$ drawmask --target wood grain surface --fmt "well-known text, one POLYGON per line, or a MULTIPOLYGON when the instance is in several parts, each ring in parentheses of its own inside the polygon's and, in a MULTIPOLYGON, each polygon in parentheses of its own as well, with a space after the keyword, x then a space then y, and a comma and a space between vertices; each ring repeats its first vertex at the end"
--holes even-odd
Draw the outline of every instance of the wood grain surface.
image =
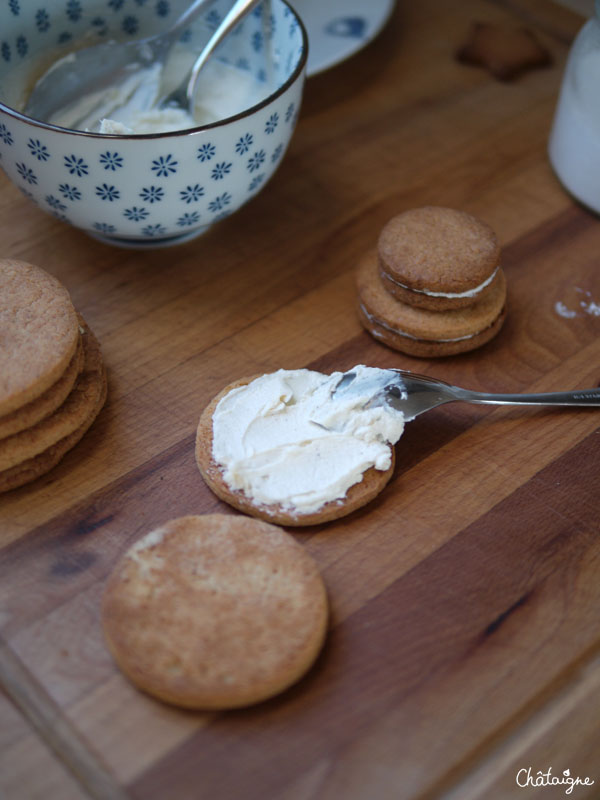
POLYGON ((328 588, 333 615, 325 649, 307 677, 280 697, 247 710, 219 714, 182 712, 138 693, 117 671, 105 647, 99 625, 99 601, 107 573, 131 542, 166 520, 186 513, 232 512, 207 489, 194 463, 194 434, 201 410, 221 388, 242 376, 284 368, 347 369, 358 363, 410 369, 485 391, 551 391, 600 385, 600 319, 578 305, 583 295, 600 305, 600 222, 563 192, 546 159, 547 140, 566 55, 582 18, 546 0, 401 0, 384 33, 356 57, 308 81, 299 125, 279 172, 252 203, 195 241, 169 250, 138 252, 107 247, 34 209, 3 176, 0 180, 1 254, 40 264, 63 281, 103 348, 109 376, 109 401, 90 432, 50 475, 0 498, 0 792, 1 798, 181 800, 309 800, 559 798, 566 786, 520 788, 515 779, 521 769, 590 778, 595 785, 573 787, 572 798, 600 797, 600 411, 490 408, 451 403, 410 422, 398 445, 395 477, 375 502, 341 521, 292 533, 318 561, 328 588), (447 205, 477 214, 495 228, 502 246, 510 304, 505 327, 494 341, 476 352, 443 360, 415 360, 380 346, 359 327, 353 270, 390 215, 421 204, 447 205), (454 56, 474 20, 526 25, 553 53, 553 67, 529 72, 513 83, 498 83, 485 70, 456 63, 454 56), (571 319, 557 314, 557 302, 577 312, 571 319))

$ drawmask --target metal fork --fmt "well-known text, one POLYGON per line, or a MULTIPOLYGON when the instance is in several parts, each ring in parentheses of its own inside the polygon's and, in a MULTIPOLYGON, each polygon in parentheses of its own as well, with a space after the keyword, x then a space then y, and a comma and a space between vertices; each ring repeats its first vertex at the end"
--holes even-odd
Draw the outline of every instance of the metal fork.
MULTIPOLYGON (((559 392, 528 394, 505 394, 478 392, 457 387, 437 379, 398 369, 388 370, 395 373, 397 378, 374 395, 368 405, 374 405, 385 402, 403 413, 406 421, 412 420, 419 415, 438 406, 449 402, 460 401, 478 404, 554 406, 600 407, 600 388, 596 388, 559 392)), ((357 375, 350 371, 345 373, 336 387, 336 391, 349 385, 357 375)))

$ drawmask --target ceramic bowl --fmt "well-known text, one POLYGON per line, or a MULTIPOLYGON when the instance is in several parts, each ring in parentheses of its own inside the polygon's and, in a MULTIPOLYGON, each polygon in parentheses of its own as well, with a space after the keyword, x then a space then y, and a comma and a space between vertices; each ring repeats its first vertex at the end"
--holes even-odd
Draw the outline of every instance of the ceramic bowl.
MULTIPOLYGON (((101 39, 128 39, 151 35, 169 26, 185 7, 188 0, 46 0, 33 4, 27 0, 6 0, 0 11, 0 165, 10 180, 44 211, 107 242, 121 246, 152 247, 177 243, 201 234, 208 226, 239 209, 262 189, 277 168, 292 136, 302 96, 308 47, 304 25, 285 0, 264 1, 229 35, 213 57, 250 74, 264 87, 264 98, 257 104, 223 120, 184 131, 141 135, 101 135, 57 127, 29 118, 18 111, 37 72, 59 55, 83 40, 93 43, 101 39), (267 84, 265 48, 274 55, 274 64, 267 84)), ((216 0, 184 36, 184 45, 197 52, 229 7, 231 0, 216 0)))

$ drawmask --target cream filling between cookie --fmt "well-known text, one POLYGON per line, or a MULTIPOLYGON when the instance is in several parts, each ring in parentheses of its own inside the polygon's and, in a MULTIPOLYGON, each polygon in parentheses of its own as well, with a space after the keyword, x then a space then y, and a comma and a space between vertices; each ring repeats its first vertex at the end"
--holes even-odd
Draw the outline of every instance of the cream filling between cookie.
POLYGON ((360 309, 366 318, 371 322, 384 328, 394 334, 408 338, 416 341, 420 341, 436 343, 449 343, 462 341, 470 339, 482 333, 484 329, 480 331, 460 337, 452 338, 448 338, 426 339, 422 337, 418 337, 394 327, 382 321, 378 318, 368 312, 365 306, 361 302, 360 309))
POLYGON ((338 372, 328 375, 310 370, 282 370, 259 377, 247 385, 232 390, 220 400, 213 415, 213 459, 221 467, 223 478, 231 490, 240 490, 257 505, 280 505, 293 513, 305 514, 315 512, 331 501, 342 502, 349 488, 362 480, 363 473, 370 468, 386 471, 391 463, 391 446, 398 441, 404 429, 404 414, 386 405, 366 406, 370 399, 398 376, 392 371, 360 366, 353 368, 356 378, 348 388, 333 394, 344 373, 338 372))
POLYGON ((430 291, 432 290, 417 289, 406 285, 395 279, 386 272, 385 277, 393 283, 406 290, 433 297, 439 297, 455 299, 474 297, 492 283, 500 267, 498 265, 490 276, 483 282, 472 289, 463 292, 455 293, 430 291))

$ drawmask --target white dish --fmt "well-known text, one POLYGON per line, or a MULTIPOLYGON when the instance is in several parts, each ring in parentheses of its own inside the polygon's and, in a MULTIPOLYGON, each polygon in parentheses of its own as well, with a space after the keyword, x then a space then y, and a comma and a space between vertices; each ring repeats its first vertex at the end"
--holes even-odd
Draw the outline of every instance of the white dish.
POLYGON ((300 16, 307 30, 309 42, 309 53, 306 73, 309 77, 327 69, 352 56, 373 40, 386 24, 394 8, 395 0, 296 0, 292 3, 300 16))

